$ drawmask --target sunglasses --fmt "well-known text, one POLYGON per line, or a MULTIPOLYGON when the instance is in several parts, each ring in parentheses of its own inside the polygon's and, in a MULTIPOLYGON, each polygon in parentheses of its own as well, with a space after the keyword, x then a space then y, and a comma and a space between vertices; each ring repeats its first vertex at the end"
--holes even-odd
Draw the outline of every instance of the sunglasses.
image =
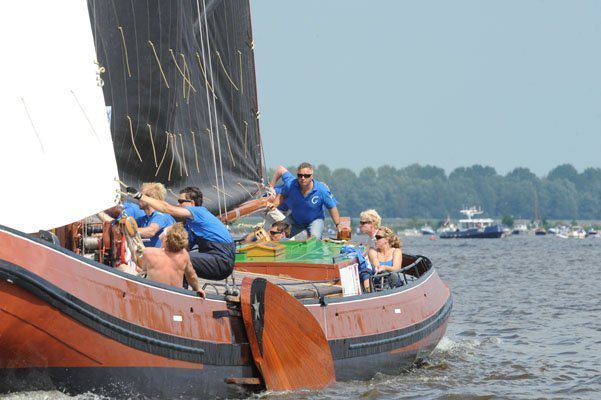
POLYGON ((375 239, 378 240, 385 238, 387 237, 385 236, 375 235, 375 239))
POLYGON ((192 200, 186 199, 177 199, 177 202, 180 204, 188 202, 192 202, 192 200))
POLYGON ((272 235, 282 234, 284 232, 280 231, 270 231, 268 232, 272 235))
POLYGON ((297 176, 299 179, 302 178, 308 179, 311 178, 312 174, 304 174, 298 173, 297 176))
POLYGON ((359 221, 360 225, 364 225, 369 224, 372 222, 370 221, 359 221))

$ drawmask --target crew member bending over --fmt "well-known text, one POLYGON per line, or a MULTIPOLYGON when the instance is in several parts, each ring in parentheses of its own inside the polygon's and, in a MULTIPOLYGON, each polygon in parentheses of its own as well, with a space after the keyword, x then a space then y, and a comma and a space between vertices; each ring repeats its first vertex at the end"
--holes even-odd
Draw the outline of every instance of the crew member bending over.
POLYGON ((143 250, 141 260, 142 273, 146 273, 146 278, 169 285, 181 287, 184 274, 189 285, 197 292, 200 297, 206 297, 200 285, 197 274, 191 264, 189 255, 186 249, 188 245, 188 235, 182 223, 177 223, 167 229, 162 248, 148 247, 143 250))
POLYGON ((158 211, 169 214, 177 219, 183 219, 187 231, 190 237, 191 250, 190 257, 193 267, 200 278, 215 280, 221 280, 226 278, 233 272, 236 247, 229 232, 219 219, 202 206, 203 198, 201 190, 197 187, 186 187, 180 191, 178 200, 179 206, 175 206, 161 200, 151 198, 139 192, 136 188, 128 187, 126 191, 135 198, 145 202, 158 211))

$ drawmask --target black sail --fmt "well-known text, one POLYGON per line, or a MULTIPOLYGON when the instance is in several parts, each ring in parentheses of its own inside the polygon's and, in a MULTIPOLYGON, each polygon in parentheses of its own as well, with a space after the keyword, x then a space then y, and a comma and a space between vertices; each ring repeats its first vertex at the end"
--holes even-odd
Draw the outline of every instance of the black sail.
POLYGON ((106 70, 101 76, 120 177, 126 184, 138 186, 143 182, 161 182, 176 193, 183 186, 197 186, 202 189, 207 207, 214 212, 220 212, 239 204, 257 193, 262 179, 262 151, 260 139, 249 0, 162 1, 158 0, 107 1, 90 0, 88 4, 99 64, 106 70))

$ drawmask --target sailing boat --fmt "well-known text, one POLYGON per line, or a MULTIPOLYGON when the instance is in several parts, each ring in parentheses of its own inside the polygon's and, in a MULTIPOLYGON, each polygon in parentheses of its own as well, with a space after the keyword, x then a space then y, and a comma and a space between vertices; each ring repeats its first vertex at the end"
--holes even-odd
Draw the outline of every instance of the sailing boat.
POLYGON ((0 222, 0 392, 28 389, 58 388, 68 393, 90 392, 120 397, 242 396, 245 390, 323 388, 336 380, 369 379, 378 371, 391 373, 430 353, 444 334, 452 306, 452 296, 426 257, 405 255, 400 276, 404 286, 363 294, 357 280, 357 257, 341 251, 340 243, 316 241, 269 243, 236 254, 236 279, 206 285, 207 298, 201 301, 193 292, 129 275, 107 265, 115 257, 110 230, 84 221, 59 245, 51 234, 49 242, 33 232, 65 225, 112 206, 116 200, 117 177, 133 186, 145 181, 160 181, 174 189, 188 185, 201 186, 211 210, 226 216, 236 206, 259 195, 263 166, 259 133, 249 3, 245 0, 208 2, 106 2, 13 4, 14 13, 0 16, 3 45, 13 62, 2 76, 2 102, 9 139, 0 156, 5 182, 13 195, 3 197, 0 222), (44 33, 44 41, 28 35, 31 26, 44 33), (27 14, 27 26, 14 17, 27 14))

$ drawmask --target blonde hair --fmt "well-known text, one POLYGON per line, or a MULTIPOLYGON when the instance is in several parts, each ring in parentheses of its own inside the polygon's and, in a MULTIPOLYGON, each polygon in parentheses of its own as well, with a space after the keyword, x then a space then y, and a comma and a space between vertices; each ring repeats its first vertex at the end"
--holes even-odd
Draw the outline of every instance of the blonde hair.
POLYGON ((369 209, 360 213, 360 218, 363 219, 369 220, 373 225, 376 229, 380 228, 381 222, 382 220, 380 216, 375 209, 369 209))
POLYGON ((165 241, 165 249, 170 252, 178 252, 187 247, 188 245, 188 234, 181 222, 178 222, 168 228, 165 241))
POLYGON ((391 247, 401 249, 402 245, 400 238, 395 234, 393 230, 387 227, 380 227, 377 231, 383 232, 385 237, 387 238, 387 240, 391 247))
POLYGON ((149 197, 160 200, 164 201, 166 197, 166 190, 165 186, 161 183, 155 182, 144 183, 141 187, 141 193, 149 197))

